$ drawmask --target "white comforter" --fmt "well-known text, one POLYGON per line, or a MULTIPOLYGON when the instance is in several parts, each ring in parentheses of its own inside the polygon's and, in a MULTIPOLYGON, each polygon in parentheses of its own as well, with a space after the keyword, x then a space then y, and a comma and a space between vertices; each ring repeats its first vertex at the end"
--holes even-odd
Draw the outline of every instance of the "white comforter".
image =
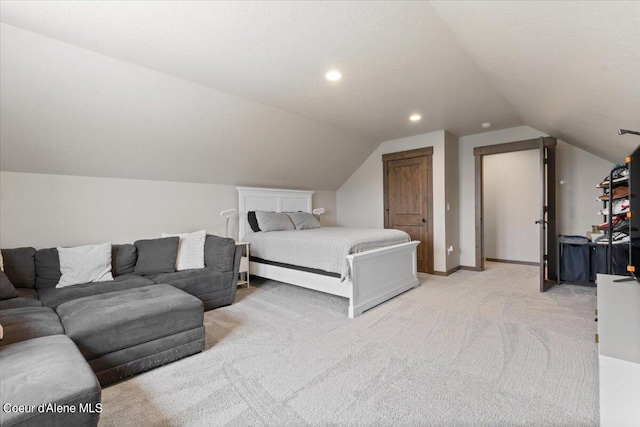
POLYGON ((250 250, 251 256, 282 263, 311 268, 319 269, 340 274, 343 280, 349 277, 349 266, 346 259, 346 255, 411 241, 409 235, 403 231, 391 229, 371 229, 332 227, 323 227, 318 229, 286 231, 248 233, 243 240, 250 243, 250 250))

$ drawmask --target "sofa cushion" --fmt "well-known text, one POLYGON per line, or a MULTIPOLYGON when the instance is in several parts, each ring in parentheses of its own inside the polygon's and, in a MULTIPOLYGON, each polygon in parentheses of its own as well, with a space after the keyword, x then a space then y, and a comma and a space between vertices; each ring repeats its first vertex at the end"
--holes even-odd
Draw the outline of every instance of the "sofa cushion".
POLYGON ((60 280, 56 287, 59 288, 92 282, 100 282, 113 281, 113 277, 111 273, 111 242, 108 243, 71 247, 66 248, 62 247, 57 247, 59 256, 61 276, 60 280))
POLYGON ((215 270, 224 272, 233 270, 234 266, 235 241, 229 238, 225 238, 213 235, 207 235, 205 242, 205 265, 215 270))
POLYGON ((59 305, 69 301, 90 296, 140 287, 156 284, 152 280, 132 274, 127 274, 116 277, 113 281, 105 282, 101 282, 98 286, 94 283, 90 283, 61 288, 46 288, 38 290, 38 295, 44 306, 49 307, 55 310, 59 305))
POLYGON ((157 283, 162 284, 169 284, 185 291, 192 295, 197 296, 224 289, 228 289, 233 277, 233 272, 220 272, 212 268, 208 268, 201 269, 194 269, 171 273, 144 276, 157 283))
POLYGON ((87 361, 115 351, 203 326, 203 306, 200 300, 169 285, 154 285, 77 299, 57 306, 57 312, 68 336, 75 342, 87 361))
POLYGON ((134 271, 135 273, 140 275, 164 273, 169 272, 174 272, 176 263, 179 241, 179 237, 169 237, 164 238, 136 241, 134 244, 137 249, 138 257, 134 271))
POLYGON ((36 281, 35 285, 36 289, 40 289, 54 287, 59 282, 61 275, 59 257, 57 248, 39 249, 35 255, 36 281))
POLYGON ((40 425, 61 426, 96 426, 99 419, 95 405, 100 402, 101 392, 99 384, 93 372, 73 342, 64 335, 55 335, 28 340, 3 347, 0 351, 0 395, 3 404, 34 406, 50 403, 72 405, 76 408, 76 413, 62 412, 35 412, 0 411, 0 425, 5 426, 13 425, 36 426, 40 425), (94 412, 80 411, 79 404, 90 405, 94 412))
POLYGON ((18 296, 17 297, 2 301, 0 301, 0 310, 15 308, 26 307, 42 307, 42 303, 40 301, 37 297, 37 293, 35 289, 27 288, 16 288, 18 296))
POLYGON ((132 244, 122 244, 120 245, 112 245, 112 273, 114 277, 124 274, 133 273, 137 260, 137 248, 132 244))
POLYGON ((18 294, 15 288, 6 275, 5 271, 0 271, 0 300, 5 300, 13 298, 18 297, 18 294))
POLYGON ((4 337, 0 342, 0 346, 4 346, 18 342, 39 337, 60 334, 64 334, 64 330, 56 313, 49 308, 41 307, 25 307, 8 309, 0 311, 0 324, 2 324, 4 332, 4 337))
POLYGON ((11 282, 16 288, 20 287, 25 288, 33 288, 35 285, 36 274, 35 269, 35 262, 34 258, 36 251, 33 247, 25 247, 13 249, 2 249, 2 253, 5 272, 11 282))
POLYGON ((38 301, 38 295, 36 289, 28 288, 18 288, 16 289, 19 298, 32 299, 30 300, 38 301))
POLYGON ((7 299, 9 300, 0 301, 0 310, 4 310, 8 309, 24 307, 43 307, 42 303, 36 299, 26 298, 16 297, 18 298, 7 299))
POLYGON ((204 247, 206 236, 206 230, 201 230, 195 232, 174 234, 162 233, 162 237, 177 237, 180 239, 178 249, 176 264, 176 270, 179 271, 200 268, 204 268, 204 247))

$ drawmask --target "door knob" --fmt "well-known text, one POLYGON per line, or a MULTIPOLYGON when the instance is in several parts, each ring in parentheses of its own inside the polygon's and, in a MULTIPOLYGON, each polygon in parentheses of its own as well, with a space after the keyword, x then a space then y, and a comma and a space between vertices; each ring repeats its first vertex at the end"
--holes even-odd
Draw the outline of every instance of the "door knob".
POLYGON ((422 218, 421 222, 424 223, 426 222, 426 219, 424 218, 422 218))

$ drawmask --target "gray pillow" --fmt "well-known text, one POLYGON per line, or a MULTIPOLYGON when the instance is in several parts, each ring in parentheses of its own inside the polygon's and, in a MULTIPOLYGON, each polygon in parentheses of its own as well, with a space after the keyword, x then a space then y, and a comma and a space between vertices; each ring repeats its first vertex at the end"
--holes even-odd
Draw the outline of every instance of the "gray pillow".
POLYGON ((25 247, 13 249, 2 249, 2 254, 4 266, 4 271, 12 284, 16 287, 25 288, 34 288, 36 276, 35 265, 35 256, 36 250, 31 247, 25 247))
POLYGON ((282 231, 295 230, 295 227, 288 215, 285 213, 261 211, 257 210, 255 212, 258 225, 261 231, 265 232, 272 231, 282 231))
POLYGON ((123 244, 121 245, 112 245, 112 270, 113 276, 118 276, 120 275, 134 272, 137 260, 137 251, 135 246, 131 244, 123 244))
POLYGON ((207 235, 205 242, 205 261, 206 267, 212 268, 218 271, 224 272, 233 270, 236 244, 234 240, 230 238, 225 238, 213 235, 207 235))
POLYGON ((138 256, 136 264, 133 272, 138 275, 143 275, 175 272, 175 268, 179 243, 179 237, 169 237, 164 238, 136 241, 134 244, 137 250, 138 256))
POLYGON ((19 296, 15 288, 10 281, 4 271, 0 271, 0 300, 5 300, 17 297, 19 296))
POLYGON ((46 249, 41 249, 37 251, 35 255, 36 277, 36 289, 53 288, 59 283, 61 275, 59 257, 57 248, 50 248, 46 249))
POLYGON ((304 230, 309 229, 322 228, 319 222, 313 214, 308 212, 289 212, 288 215, 294 224, 297 230, 304 230))

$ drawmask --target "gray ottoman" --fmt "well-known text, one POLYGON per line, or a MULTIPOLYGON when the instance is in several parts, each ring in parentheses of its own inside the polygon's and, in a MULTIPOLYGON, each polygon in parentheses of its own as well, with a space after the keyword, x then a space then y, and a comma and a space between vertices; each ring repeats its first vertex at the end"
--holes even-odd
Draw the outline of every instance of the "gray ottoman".
POLYGON ((199 299, 172 286, 161 284, 96 295, 69 301, 57 307, 57 312, 68 336, 73 340, 96 374, 102 386, 204 350, 203 304, 199 299))
POLYGON ((97 426, 99 418, 101 390, 96 377, 74 343, 64 334, 30 339, 0 348, 0 409, 0 426, 97 426), (62 405, 64 411, 60 412, 53 406, 39 406, 45 404, 62 405))

